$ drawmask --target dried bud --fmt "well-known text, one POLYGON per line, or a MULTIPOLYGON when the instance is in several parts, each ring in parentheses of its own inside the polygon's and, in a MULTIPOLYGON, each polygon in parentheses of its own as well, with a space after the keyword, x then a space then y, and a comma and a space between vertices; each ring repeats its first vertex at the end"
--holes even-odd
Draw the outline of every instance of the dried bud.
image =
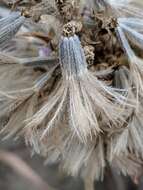
POLYGON ((91 46, 84 46, 84 51, 87 63, 89 64, 87 65, 93 65, 95 56, 94 51, 94 47, 90 45, 91 46))
POLYGON ((82 30, 82 23, 80 22, 72 21, 68 23, 63 26, 63 36, 64 36, 68 37, 73 36, 78 33, 82 30))

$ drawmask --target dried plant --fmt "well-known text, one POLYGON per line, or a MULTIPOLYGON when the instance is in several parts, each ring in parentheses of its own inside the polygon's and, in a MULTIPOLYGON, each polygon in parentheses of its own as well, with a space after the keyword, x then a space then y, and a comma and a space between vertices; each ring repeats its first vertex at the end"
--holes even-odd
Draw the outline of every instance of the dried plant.
POLYGON ((75 175, 79 174, 85 179, 89 178, 92 182, 96 179, 102 179, 104 176, 104 170, 108 165, 118 168, 118 171, 136 178, 142 175, 143 153, 142 116, 143 71, 142 65, 143 61, 142 49, 143 47, 143 24, 142 20, 143 16, 141 11, 142 3, 132 0, 93 0, 89 1, 83 0, 60 0, 52 1, 45 0, 37 2, 21 1, 15 2, 14 6, 18 11, 22 11, 22 15, 14 11, 9 17, 0 20, 0 46, 3 46, 4 39, 9 41, 3 52, 0 53, 0 109, 1 131, 5 139, 12 136, 24 136, 26 143, 31 145, 33 151, 46 157, 48 162, 59 162, 61 167, 65 169, 69 174, 75 175), (21 48, 21 42, 24 38, 26 44, 33 44, 37 57, 29 57, 27 46, 23 46, 22 52, 25 52, 26 58, 21 55, 15 56, 18 48, 21 48), (23 28, 18 33, 15 38, 15 45, 12 45, 12 39, 24 21, 23 28))

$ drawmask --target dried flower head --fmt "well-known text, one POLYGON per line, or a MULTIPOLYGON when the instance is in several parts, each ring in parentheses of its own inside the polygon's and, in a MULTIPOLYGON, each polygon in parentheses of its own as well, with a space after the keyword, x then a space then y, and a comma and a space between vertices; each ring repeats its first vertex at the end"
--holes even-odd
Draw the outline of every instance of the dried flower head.
MULTIPOLYGON (((50 5, 53 9, 44 9, 49 5, 50 1, 44 0, 30 5, 31 15, 32 18, 38 14, 37 25, 32 22, 33 26, 45 34, 41 35, 32 35, 31 43, 35 40, 40 40, 42 36, 52 33, 51 38, 42 38, 42 40, 50 50, 46 58, 44 53, 40 54, 45 57, 25 58, 19 58, 0 52, 0 117, 2 132, 6 138, 13 136, 24 136, 27 144, 31 145, 34 151, 47 157, 47 162, 53 162, 60 161, 60 165, 69 173, 73 175, 80 174, 83 178, 89 177, 93 180, 103 178, 104 174, 104 170, 108 162, 111 167, 116 167, 120 171, 131 176, 140 176, 142 168, 143 150, 142 146, 143 142, 142 116, 143 108, 142 98, 143 88, 143 56, 141 51, 143 47, 143 24, 142 20, 143 16, 140 8, 141 4, 133 0, 94 0, 89 1, 85 0, 59 0, 50 5), (44 23, 48 22, 48 14, 52 16, 57 24, 56 28, 44 23), (42 18, 47 18, 43 23, 42 18), (39 13, 34 11, 39 9, 39 13), (92 67, 87 66, 92 63, 92 67), (50 10, 54 10, 51 14, 50 10)), ((24 17, 12 12, 12 16, 0 20, 0 45, 3 45, 3 39, 9 40, 17 31, 23 22, 24 17)), ((31 28, 28 22, 25 25, 27 30, 31 32, 31 28)), ((43 45, 39 50, 43 49, 43 45)))

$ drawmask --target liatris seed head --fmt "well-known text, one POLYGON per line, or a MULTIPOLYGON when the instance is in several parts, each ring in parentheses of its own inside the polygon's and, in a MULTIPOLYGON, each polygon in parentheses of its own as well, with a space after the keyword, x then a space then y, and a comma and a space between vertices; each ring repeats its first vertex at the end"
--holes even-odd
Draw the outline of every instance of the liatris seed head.
MULTIPOLYGON (((50 1, 46 0, 42 0, 41 2, 30 7, 32 16, 33 17, 38 15, 37 24, 32 24, 33 28, 44 33, 43 37, 52 31, 55 34, 47 41, 42 38, 46 47, 50 48, 50 53, 43 57, 39 57, 29 58, 27 53, 27 58, 18 58, 6 54, 0 53, 0 119, 2 127, 2 133, 6 134, 5 138, 22 135, 35 152, 47 156, 47 162, 52 160, 54 162, 59 161, 62 167, 69 173, 73 175, 79 174, 85 178, 89 177, 93 180, 103 178, 104 170, 107 165, 114 166, 125 174, 134 175, 139 175, 142 168, 143 148, 143 132, 142 128, 143 108, 142 98, 143 88, 143 61, 142 57, 143 39, 143 24, 142 20, 143 16, 141 9, 134 0, 119 1, 111 0, 97 0, 93 1, 81 0, 71 0, 56 1, 57 8, 54 13, 45 9, 50 1), (58 24, 54 27, 42 23, 42 18, 50 18, 47 16, 41 15, 43 11, 46 14, 50 14, 58 24), (92 64, 92 71, 88 65, 90 61, 92 64)), ((8 41, 14 36, 22 24, 25 18, 17 13, 12 13, 10 17, 0 20, 0 45, 3 46, 4 40, 8 41)), ((29 31, 31 31, 31 22, 24 26, 29 31)), ((34 41, 24 38, 30 43, 34 41)))

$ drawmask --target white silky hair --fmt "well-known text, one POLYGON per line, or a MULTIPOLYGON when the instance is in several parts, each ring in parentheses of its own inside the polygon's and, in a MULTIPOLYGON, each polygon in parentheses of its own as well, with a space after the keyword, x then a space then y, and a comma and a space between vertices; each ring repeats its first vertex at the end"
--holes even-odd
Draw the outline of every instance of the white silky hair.
MULTIPOLYGON (((142 173, 142 160, 138 157, 137 157, 131 153, 128 153, 128 155, 122 154, 119 155, 121 156, 115 156, 113 160, 112 158, 112 162, 109 158, 108 160, 110 167, 114 168, 117 173, 119 174, 123 174, 125 176, 135 176, 139 177, 142 173)), ((111 142, 112 144, 112 141, 111 142)))
POLYGON ((95 135, 96 135, 102 131, 99 124, 99 117, 108 125, 110 126, 110 122, 115 125, 120 125, 124 119, 122 113, 127 103, 127 91, 122 93, 125 95, 120 94, 121 90, 115 89, 107 86, 102 82, 97 79, 89 70, 88 72, 85 56, 78 37, 75 35, 71 37, 62 37, 60 44, 60 61, 62 72, 63 78, 56 88, 49 97, 47 103, 31 118, 26 122, 28 122, 27 127, 34 128, 36 129, 49 115, 54 109, 54 113, 45 126, 41 139, 53 128, 57 126, 57 122, 61 119, 61 115, 65 115, 65 111, 68 112, 68 124, 70 128, 78 137, 81 141, 86 143, 88 135, 91 139, 95 135), (66 111, 66 105, 69 105, 66 111))
POLYGON ((17 13, 13 13, 9 14, 9 16, 5 18, 0 19, 0 47, 1 47, 7 42, 13 38, 20 28, 24 22, 25 21, 25 17, 21 16, 20 13, 16 12, 17 13))
POLYGON ((133 1, 134 0, 117 0, 119 1, 113 0, 104 0, 109 3, 113 6, 117 6, 121 4, 127 4, 133 1))
MULTIPOLYGON (((115 89, 98 80, 96 76, 107 74, 110 70, 94 73, 88 70, 85 56, 79 39, 76 35, 69 37, 62 37, 60 43, 59 52, 62 75, 57 84, 51 93, 46 95, 46 99, 41 98, 39 102, 39 94, 43 88, 51 79, 56 66, 53 67, 43 74, 37 73, 33 70, 32 64, 38 64, 39 67, 41 62, 39 59, 33 60, 20 59, 1 54, 0 55, 0 123, 3 128, 0 133, 6 133, 5 139, 15 135, 24 134, 28 145, 29 143, 37 153, 48 154, 52 161, 61 161, 63 168, 74 176, 80 174, 85 177, 86 176, 98 179, 103 177, 104 168, 107 160, 112 164, 117 166, 124 174, 128 173, 133 175, 138 170, 138 165, 127 157, 134 153, 136 157, 143 156, 143 150, 142 146, 143 142, 142 117, 143 110, 142 106, 143 80, 143 60, 135 54, 132 45, 143 48, 143 21, 138 17, 142 14, 131 4, 133 1, 113 1, 108 1, 119 13, 121 9, 124 8, 125 13, 133 13, 131 17, 117 17, 117 31, 126 53, 129 59, 129 70, 124 68, 118 72, 115 89), (135 99, 136 96, 138 108, 136 110, 129 100, 135 99), (109 155, 104 155, 107 147, 110 151, 109 155), (1 121, 4 117, 8 117, 7 123, 1 121), (108 144, 107 141, 111 131, 111 137, 108 144), (124 128, 123 123, 129 124, 124 128)), ((0 37, 6 40, 11 39, 23 22, 24 18, 13 12, 13 16, 0 20, 0 37), (7 34, 8 38, 4 36, 7 28, 7 34)), ((90 1, 91 5, 95 2, 90 1)), ((0 43, 3 44, 3 39, 0 43)))
POLYGON ((0 28, 5 27, 5 26, 10 24, 20 17, 22 15, 18 12, 13 12, 11 13, 10 13, 6 16, 0 19, 0 28))
POLYGON ((80 6, 82 10, 84 8, 82 7, 87 7, 91 9, 99 10, 103 10, 106 11, 108 5, 114 11, 109 11, 109 14, 111 14, 111 12, 116 16, 119 17, 124 17, 125 15, 128 16, 132 16, 142 18, 143 16, 142 10, 143 4, 143 2, 139 0, 80 0, 80 6))
POLYGON ((124 17, 126 14, 127 18, 129 16, 139 17, 142 18, 143 16, 142 10, 141 7, 143 7, 143 4, 138 1, 138 2, 135 0, 105 0, 105 4, 106 2, 110 7, 114 9, 114 14, 119 17, 124 17))
MULTIPOLYGON (((120 156, 121 154, 128 155, 129 151, 137 156, 143 156, 143 146, 142 148, 143 140, 143 123, 142 119, 143 117, 143 109, 142 100, 141 96, 139 100, 140 102, 138 110, 134 109, 136 108, 131 108, 128 114, 126 112, 126 122, 118 132, 118 134, 116 130, 114 132, 111 130, 112 135, 111 136, 112 141, 111 146, 112 146, 110 154, 112 154, 110 156, 113 160, 115 156, 120 156)), ((115 82, 118 87, 127 88, 131 85, 130 82, 130 71, 125 67, 121 67, 115 74, 115 82)), ((130 95, 133 99, 135 96, 134 91, 135 90, 131 89, 130 95)))
POLYGON ((65 170, 71 175, 73 176, 77 176, 79 175, 83 177, 84 178, 88 177, 92 179, 92 180, 97 179, 95 180, 103 179, 104 172, 105 166, 105 160, 103 139, 100 137, 99 137, 96 142, 91 142, 93 143, 88 142, 86 145, 79 142, 75 139, 74 139, 68 144, 69 143, 65 143, 64 151, 63 152, 63 158, 62 165, 65 170))
POLYGON ((7 17, 10 13, 11 12, 8 8, 4 7, 0 7, 0 18, 7 17))
POLYGON ((138 98, 140 94, 142 97, 143 87, 143 59, 137 56, 135 52, 131 46, 132 45, 130 44, 135 45, 140 48, 143 48, 142 44, 143 42, 143 23, 141 19, 137 18, 120 18, 117 20, 118 24, 117 30, 123 46, 126 54, 127 54, 129 60, 130 72, 131 77, 132 75, 132 80, 133 84, 136 88, 137 99, 138 98))
POLYGON ((38 131, 37 130, 27 131, 26 139, 26 143, 31 145, 35 152, 39 154, 43 154, 44 155, 46 159, 45 164, 58 163, 60 162, 60 167, 68 173, 69 175, 76 176, 80 175, 84 178, 89 177, 93 180, 95 179, 100 180, 98 179, 103 179, 105 164, 106 166, 104 151, 104 143, 102 137, 100 136, 96 138, 95 137, 93 141, 88 140, 86 144, 81 142, 78 137, 73 134, 70 129, 65 126, 66 125, 62 123, 62 124, 58 126, 58 129, 53 129, 43 140, 42 142, 40 139, 40 135, 42 132, 40 127, 38 131))
MULTIPOLYGON (((122 172, 124 175, 128 175, 132 176, 133 175, 140 176, 142 168, 141 165, 141 160, 143 156, 143 146, 142 148, 143 140, 143 120, 142 122, 143 114, 143 110, 142 100, 141 96, 139 100, 140 102, 138 110, 130 108, 130 112, 126 113, 126 121, 123 126, 119 129, 111 129, 108 134, 109 139, 106 141, 108 142, 107 149, 108 150, 107 159, 109 162, 111 167, 115 167, 118 172, 122 172)), ((116 71, 115 76, 115 86, 122 88, 127 88, 131 85, 130 80, 131 76, 130 75, 130 71, 127 67, 123 66, 120 69, 116 71)), ((130 96, 135 97, 134 90, 135 89, 131 89, 130 96)))
POLYGON ((26 70, 22 64, 22 66, 18 64, 13 64, 9 66, 7 65, 3 70, 1 66, 1 71, 6 71, 1 75, 0 79, 2 83, 1 82, 0 89, 0 119, 4 117, 2 116, 9 117, 10 115, 10 118, 6 124, 0 127, 2 128, 1 133, 5 134, 4 139, 6 139, 13 136, 24 128, 25 124, 24 121, 33 115, 36 112, 30 110, 35 109, 32 107, 37 106, 38 102, 38 95, 40 91, 50 78, 55 68, 50 69, 49 72, 46 73, 42 75, 37 74, 39 75, 33 73, 33 69, 28 67, 26 70), (7 80, 5 80, 5 77, 8 73, 9 75, 7 80), (9 85, 9 80, 13 81, 9 85), (17 82, 17 78, 19 78, 18 80, 17 82))
POLYGON ((39 72, 34 72, 33 64, 33 60, 34 60, 34 63, 39 61, 39 59, 34 59, 30 59, 28 63, 28 59, 21 59, 17 58, 1 53, 0 54, 0 108, 0 122, 3 118, 4 117, 9 118, 8 122, 3 123, 5 124, 0 123, 1 127, 1 133, 5 134, 4 137, 6 139, 15 135, 15 134, 23 129, 25 125, 24 121, 33 115, 35 112, 30 110, 34 110, 34 108, 38 102, 38 99, 39 93, 44 86, 51 78, 52 75, 57 65, 53 65, 51 68, 49 67, 48 71, 42 74, 39 72), (29 67, 24 64, 28 65, 29 62, 29 67))

